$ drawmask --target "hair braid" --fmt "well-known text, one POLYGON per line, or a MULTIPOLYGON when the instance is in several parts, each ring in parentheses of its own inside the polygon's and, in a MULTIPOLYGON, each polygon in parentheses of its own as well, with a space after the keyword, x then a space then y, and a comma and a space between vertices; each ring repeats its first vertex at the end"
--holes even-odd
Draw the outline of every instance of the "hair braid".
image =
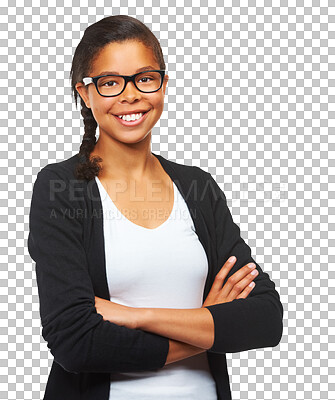
POLYGON ((76 177, 79 179, 83 179, 90 180, 99 174, 101 167, 98 163, 104 160, 99 157, 94 157, 90 158, 90 154, 93 150, 95 146, 96 142, 96 133, 97 123, 92 113, 91 109, 87 107, 83 100, 81 98, 81 114, 83 118, 84 122, 84 134, 82 142, 80 147, 79 154, 79 162, 76 168, 76 177))

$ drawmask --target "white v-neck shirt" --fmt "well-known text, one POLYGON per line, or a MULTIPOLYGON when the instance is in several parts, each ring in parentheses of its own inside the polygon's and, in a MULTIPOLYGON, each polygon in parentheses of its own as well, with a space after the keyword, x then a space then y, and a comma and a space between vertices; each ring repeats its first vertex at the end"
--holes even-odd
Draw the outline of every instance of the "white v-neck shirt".
MULTIPOLYGON (((189 210, 185 201, 174 182, 173 181, 174 197, 173 208, 168 218, 158 227, 151 229, 138 225, 126 218, 118 209, 106 191, 99 178, 95 177, 100 193, 103 211, 103 225, 105 244, 106 273, 111 301, 131 307, 166 308, 201 308, 203 293, 208 271, 208 260, 204 249, 197 236, 189 210)), ((110 400, 158 400, 173 400, 177 399, 190 400, 217 400, 216 385, 209 368, 206 352, 169 364, 158 370, 132 373, 111 373, 110 400)))

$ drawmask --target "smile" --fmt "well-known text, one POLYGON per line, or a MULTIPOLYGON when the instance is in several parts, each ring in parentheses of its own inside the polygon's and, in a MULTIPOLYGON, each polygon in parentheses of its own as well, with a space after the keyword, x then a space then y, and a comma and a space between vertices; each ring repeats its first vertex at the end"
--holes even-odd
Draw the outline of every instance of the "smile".
POLYGON ((121 116, 113 115, 119 122, 121 124, 125 126, 136 126, 140 124, 145 120, 147 115, 150 110, 144 113, 133 114, 124 116, 121 116))

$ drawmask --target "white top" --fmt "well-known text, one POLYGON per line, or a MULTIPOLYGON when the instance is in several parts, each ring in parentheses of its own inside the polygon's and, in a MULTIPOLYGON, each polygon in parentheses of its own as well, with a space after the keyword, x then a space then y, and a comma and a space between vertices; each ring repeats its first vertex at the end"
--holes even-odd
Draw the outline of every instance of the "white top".
MULTIPOLYGON (((185 201, 174 183, 174 205, 169 218, 156 228, 150 229, 136 224, 125 217, 117 208, 98 178, 95 176, 102 200, 106 266, 110 300, 130 307, 171 308, 201 308, 203 292, 208 270, 208 262, 206 254, 195 232, 194 224, 185 201)), ((210 371, 206 352, 169 364, 158 370, 132 373, 111 373, 110 400, 158 400, 172 400, 176 399, 191 400, 217 400, 215 381, 210 371)))

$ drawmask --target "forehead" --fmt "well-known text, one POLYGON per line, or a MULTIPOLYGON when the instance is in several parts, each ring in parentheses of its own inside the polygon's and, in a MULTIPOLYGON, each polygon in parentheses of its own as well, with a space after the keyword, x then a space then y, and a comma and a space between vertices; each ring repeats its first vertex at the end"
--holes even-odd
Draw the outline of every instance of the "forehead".
POLYGON ((157 62, 151 49, 143 45, 143 43, 136 41, 127 41, 120 43, 111 43, 107 45, 99 52, 92 65, 91 74, 98 75, 103 71, 108 71, 124 75, 130 75, 135 73, 140 68, 147 66, 151 66, 155 69, 159 69, 159 65, 157 62))

